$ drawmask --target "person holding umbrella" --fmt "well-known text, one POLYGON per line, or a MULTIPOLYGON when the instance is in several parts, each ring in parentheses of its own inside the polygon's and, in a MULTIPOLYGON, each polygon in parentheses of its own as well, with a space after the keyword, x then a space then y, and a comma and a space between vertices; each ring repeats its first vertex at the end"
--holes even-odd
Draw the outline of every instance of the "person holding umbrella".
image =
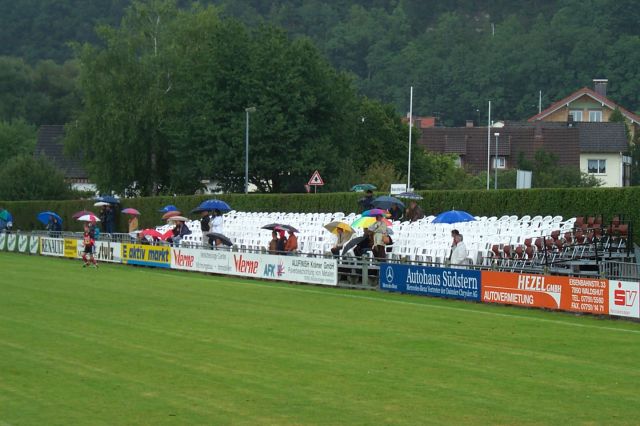
POLYGON ((286 241, 285 248, 285 254, 287 255, 291 255, 293 254, 297 251, 298 247, 298 242, 297 237, 292 229, 289 229, 289 236, 286 241))
POLYGON ((223 224, 224 222, 222 213, 220 209, 214 209, 211 222, 210 230, 214 233, 223 234, 223 224))
POLYGON ((51 237, 55 238, 59 236, 62 230, 62 226, 60 222, 56 216, 50 215, 49 218, 46 228, 49 232, 51 237))
POLYGON ((344 244, 348 242, 351 236, 351 235, 346 233, 343 228, 337 226, 336 231, 336 241, 334 245, 331 249, 331 253, 335 256, 339 256, 340 252, 343 248, 344 244))
POLYGON ((204 247, 207 243, 211 244, 210 238, 208 240, 206 234, 210 232, 210 228, 211 216, 207 210, 201 210, 200 226, 202 234, 202 241, 201 243, 204 247))
POLYGON ((386 258, 385 247, 385 237, 389 238, 388 237, 388 229, 386 224, 383 220, 383 216, 379 214, 376 217, 376 222, 368 228, 373 234, 373 249, 374 257, 381 259, 386 258))
POLYGON ((403 216, 403 212, 399 205, 400 204, 393 204, 389 210, 390 215, 390 219, 393 221, 398 221, 402 220, 403 216))
POLYGON ((271 254, 277 254, 278 248, 278 233, 275 229, 272 232, 272 238, 269 243, 268 249, 268 253, 271 254))
POLYGON ((425 217, 424 211, 418 205, 416 201, 412 199, 413 200, 410 200, 409 206, 407 209, 405 218, 411 222, 414 222, 421 219, 425 217))
POLYGON ((374 208, 373 201, 373 194, 372 190, 368 189, 366 193, 365 197, 361 198, 358 203, 359 203, 361 210, 362 211, 360 212, 369 210, 374 208))

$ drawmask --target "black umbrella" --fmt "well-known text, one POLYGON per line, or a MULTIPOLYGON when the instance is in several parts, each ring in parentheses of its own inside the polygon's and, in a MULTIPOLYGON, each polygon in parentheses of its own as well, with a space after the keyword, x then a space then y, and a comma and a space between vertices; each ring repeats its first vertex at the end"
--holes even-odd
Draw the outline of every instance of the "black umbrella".
POLYGON ((283 227, 283 225, 276 223, 271 223, 273 224, 269 224, 262 227, 261 229, 271 230, 272 231, 276 229, 274 228, 279 228, 283 227))
POLYGON ((280 227, 285 230, 288 231, 296 233, 299 233, 299 230, 298 230, 294 227, 290 225, 281 225, 280 227))
POLYGON ((362 236, 351 239, 343 248, 342 254, 344 255, 345 254, 356 246, 367 238, 369 238, 366 236, 362 236))
POLYGON ((214 239, 214 240, 219 239, 222 243, 223 244, 227 246, 232 246, 233 244, 229 238, 222 234, 218 233, 207 233, 206 235, 214 239))

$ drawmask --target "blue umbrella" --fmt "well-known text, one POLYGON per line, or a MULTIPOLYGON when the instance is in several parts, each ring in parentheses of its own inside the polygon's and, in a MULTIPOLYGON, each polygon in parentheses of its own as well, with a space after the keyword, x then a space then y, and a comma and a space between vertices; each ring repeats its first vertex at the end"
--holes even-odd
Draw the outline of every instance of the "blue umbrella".
POLYGON ((450 224, 462 222, 468 222, 477 220, 472 215, 464 211, 451 210, 441 213, 434 219, 432 223, 443 223, 450 224))
POLYGON ((177 207, 174 205, 167 205, 165 206, 159 210, 159 212, 164 213, 166 213, 170 211, 178 211, 177 207))
POLYGON ((382 209, 388 210, 395 204, 399 205, 402 208, 406 207, 403 202, 397 198, 389 196, 380 196, 376 198, 372 202, 375 207, 382 209))
POLYGON ((402 198, 412 200, 422 200, 423 198, 422 196, 416 193, 412 192, 404 192, 402 193, 397 195, 398 198, 402 198))
POLYGON ((212 200, 207 200, 203 202, 198 206, 198 210, 202 211, 204 210, 206 211, 219 210, 222 212, 226 212, 232 210, 230 206, 224 201, 215 199, 210 199, 212 200))
POLYGON ((107 196, 102 196, 95 199, 98 201, 100 201, 105 202, 111 204, 120 204, 120 200, 112 196, 106 195, 107 196))
POLYGON ((6 222, 13 222, 13 218, 11 214, 8 210, 0 210, 0 220, 2 220, 6 222))
POLYGON ((37 216, 38 221, 46 225, 49 221, 51 217, 57 219, 59 223, 63 222, 62 218, 56 213, 51 211, 46 211, 39 213, 37 216))

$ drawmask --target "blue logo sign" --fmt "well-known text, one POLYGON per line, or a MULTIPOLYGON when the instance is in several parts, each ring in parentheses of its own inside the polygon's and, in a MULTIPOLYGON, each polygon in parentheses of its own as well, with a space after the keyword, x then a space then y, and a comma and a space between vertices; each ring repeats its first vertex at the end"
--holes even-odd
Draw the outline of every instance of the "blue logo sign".
POLYGON ((481 293, 481 271, 462 269, 442 268, 397 264, 385 264, 380 265, 380 288, 387 291, 439 297, 479 301, 481 293))

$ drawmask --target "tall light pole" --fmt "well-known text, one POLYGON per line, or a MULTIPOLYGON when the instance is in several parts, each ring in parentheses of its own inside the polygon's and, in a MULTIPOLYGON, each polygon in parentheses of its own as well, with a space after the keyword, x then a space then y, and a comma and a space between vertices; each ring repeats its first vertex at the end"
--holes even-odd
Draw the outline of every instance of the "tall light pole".
POLYGON ((249 120, 250 114, 256 111, 256 107, 245 107, 246 119, 245 145, 245 182, 244 189, 245 194, 248 194, 249 180, 248 168, 249 160, 249 120))
POLYGON ((495 138, 495 154, 494 173, 494 189, 498 190, 498 146, 500 133, 496 132, 495 134, 494 132, 495 138))
POLYGON ((490 136, 491 128, 491 101, 488 101, 488 114, 487 137, 487 168, 486 189, 489 190, 490 188, 490 152, 491 134, 490 136))
POLYGON ((409 123, 409 141, 408 162, 407 185, 406 191, 411 191, 411 161, 412 139, 413 113, 413 86, 411 86, 410 91, 410 100, 409 123))

